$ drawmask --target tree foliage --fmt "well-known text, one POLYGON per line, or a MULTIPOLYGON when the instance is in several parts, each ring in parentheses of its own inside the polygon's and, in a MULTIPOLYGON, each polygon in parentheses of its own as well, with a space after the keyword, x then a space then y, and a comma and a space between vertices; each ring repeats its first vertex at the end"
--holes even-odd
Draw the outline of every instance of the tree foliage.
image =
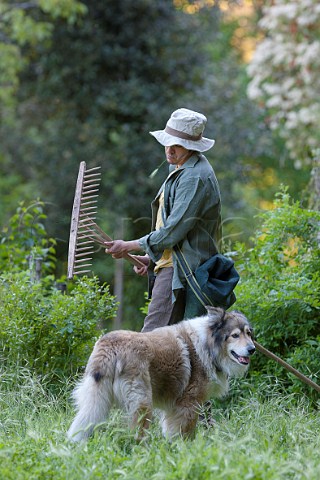
POLYGON ((56 18, 64 18, 70 23, 74 23, 79 15, 84 14, 86 10, 85 6, 80 2, 76 0, 32 0, 24 2, 21 0, 10 0, 12 1, 1 0, 0 5, 0 29, 1 33, 0 40, 0 102, 1 110, 6 114, 2 116, 2 120, 6 120, 9 111, 8 107, 15 103, 15 97, 19 84, 19 75, 31 59, 24 54, 23 47, 30 46, 49 41, 53 30, 52 20, 56 18))
MULTIPOLYGON (((90 165, 102 164, 104 174, 101 195, 104 227, 112 234, 121 227, 130 234, 141 235, 149 228, 149 209, 146 205, 151 199, 166 173, 164 166, 154 180, 147 177, 163 160, 163 149, 147 134, 150 130, 163 128, 172 110, 184 106, 204 112, 208 118, 207 135, 216 139, 216 144, 209 156, 219 177, 224 203, 227 210, 240 206, 235 180, 243 182, 247 179, 243 162, 266 155, 272 148, 258 110, 245 97, 246 80, 238 58, 230 49, 231 29, 222 28, 221 13, 217 7, 200 9, 196 14, 190 15, 174 6, 171 0, 155 1, 138 0, 133 9, 130 0, 110 1, 95 0, 85 3, 87 12, 78 23, 68 23, 59 17, 54 20, 49 42, 39 42, 24 46, 24 58, 28 65, 20 74, 19 105, 16 114, 14 128, 3 125, 1 133, 4 173, 9 176, 16 171, 25 182, 32 181, 40 196, 55 205, 49 213, 51 233, 66 240, 66 230, 69 220, 74 185, 79 162, 84 160, 90 165), (60 196, 63 187, 65 194, 60 196)), ((47 16, 37 10, 36 20, 43 21, 47 16)))
MULTIPOLYGON (((190 16, 186 7, 190 4, 199 6, 200 2, 137 0, 134 4, 129 0, 84 0, 76 19, 52 13, 57 1, 47 1, 52 7, 51 15, 38 5, 24 12, 38 25, 48 22, 48 37, 19 46, 12 38, 8 44, 18 48, 24 68, 20 70, 14 96, 15 108, 10 108, 12 122, 2 121, 0 128, 0 146, 1 185, 0 223, 6 222, 19 200, 38 196, 46 201, 48 217, 46 223, 50 237, 57 239, 58 273, 65 274, 71 210, 79 163, 84 160, 89 167, 98 165, 102 166, 102 183, 99 197, 97 222, 110 236, 137 238, 148 232, 150 227, 150 202, 168 171, 164 164, 153 179, 148 176, 164 159, 163 149, 147 132, 164 127, 170 113, 176 108, 183 106, 206 113, 208 120, 206 135, 216 139, 216 145, 207 155, 215 170, 220 184, 224 210, 225 236, 247 238, 254 228, 251 219, 260 198, 250 192, 263 191, 267 199, 272 198, 279 177, 266 174, 273 158, 278 158, 278 151, 263 121, 260 109, 245 96, 247 78, 240 58, 231 47, 234 24, 225 22, 217 4, 199 8, 190 16)), ((125 275, 126 307, 130 320, 143 301, 145 282, 133 276, 132 269, 126 266, 125 275)), ((94 270, 102 280, 111 283, 114 267, 113 261, 97 253, 94 270)), ((16 11, 22 5, 14 1, 16 11)))
MULTIPOLYGON (((318 360, 320 335, 320 255, 318 233, 320 217, 319 212, 301 208, 298 202, 293 202, 285 188, 277 197, 274 208, 262 215, 262 225, 255 235, 253 248, 249 251, 239 247, 240 254, 237 264, 242 278, 237 291, 237 307, 248 315, 254 325, 258 341, 307 375, 319 378, 319 364, 318 360)), ((261 358, 255 364, 258 371, 276 372, 281 376, 281 371, 274 363, 266 362, 266 358, 261 358)))

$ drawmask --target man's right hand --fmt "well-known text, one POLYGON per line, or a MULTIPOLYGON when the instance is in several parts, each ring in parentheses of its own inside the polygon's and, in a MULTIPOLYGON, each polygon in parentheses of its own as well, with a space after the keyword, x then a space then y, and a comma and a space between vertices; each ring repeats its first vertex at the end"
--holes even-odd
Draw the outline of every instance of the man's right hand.
POLYGON ((138 241, 134 240, 130 241, 116 240, 112 240, 114 241, 108 241, 104 242, 106 246, 107 247, 105 251, 107 254, 111 254, 113 258, 123 258, 123 256, 134 250, 141 250, 141 248, 138 241))

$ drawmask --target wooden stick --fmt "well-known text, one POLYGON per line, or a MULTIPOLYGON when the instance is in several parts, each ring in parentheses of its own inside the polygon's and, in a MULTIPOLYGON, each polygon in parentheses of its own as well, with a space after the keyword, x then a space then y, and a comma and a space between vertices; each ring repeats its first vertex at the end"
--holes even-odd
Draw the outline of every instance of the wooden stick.
POLYGON ((320 393, 320 386, 304 375, 298 371, 289 364, 274 354, 258 343, 258 342, 254 341, 255 347, 262 353, 268 357, 274 360, 287 370, 293 374, 303 382, 308 385, 312 387, 314 389, 319 393, 320 393))
MULTIPOLYGON (((94 237, 90 237, 92 238, 100 244, 105 246, 105 242, 109 242, 113 239, 108 235, 89 217, 87 217, 87 220, 91 223, 87 224, 82 224, 82 227, 84 227, 90 231, 94 237), (94 230, 90 228, 90 225, 94 227, 94 230)), ((124 258, 134 265, 138 267, 143 267, 146 265, 145 264, 133 255, 129 254, 126 254, 122 257, 124 258)))

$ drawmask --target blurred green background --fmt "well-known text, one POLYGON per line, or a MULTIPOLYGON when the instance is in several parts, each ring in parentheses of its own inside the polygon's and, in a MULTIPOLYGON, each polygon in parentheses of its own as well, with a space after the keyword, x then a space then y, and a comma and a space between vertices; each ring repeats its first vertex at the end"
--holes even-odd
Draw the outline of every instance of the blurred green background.
MULTIPOLYGON (((291 196, 305 207, 317 204, 317 181, 313 175, 317 139, 308 137, 319 123, 319 96, 314 98, 318 107, 304 124, 305 129, 285 123, 289 116, 311 106, 304 89, 302 70, 312 63, 315 76, 319 78, 319 64, 312 59, 312 45, 319 41, 319 29, 311 28, 318 16, 310 17, 308 26, 299 25, 299 2, 294 16, 279 12, 275 21, 263 8, 272 7, 272 2, 255 1, 113 0, 41 0, 30 2, 0 1, 0 228, 5 229, 19 202, 40 199, 45 204, 47 232, 57 241, 56 276, 66 276, 70 221, 75 185, 80 162, 85 160, 88 168, 101 165, 102 180, 98 203, 97 223, 113 238, 136 239, 150 231, 150 203, 167 173, 163 148, 148 134, 150 130, 163 129, 173 109, 184 107, 203 112, 208 118, 206 136, 216 139, 215 147, 206 154, 219 180, 223 204, 224 250, 232 250, 234 243, 241 241, 250 247, 252 234, 259 224, 257 213, 273 208, 273 199, 281 184, 287 185, 291 196), (286 40, 294 45, 310 42, 301 53, 306 65, 294 63, 289 54, 277 63, 275 55, 285 44, 286 40), (274 39, 276 47, 267 55, 254 56, 258 46, 267 39, 274 39), (301 92, 299 105, 288 105, 292 88, 301 92), (286 75, 294 79, 294 85, 286 84, 286 75), (149 175, 160 166, 156 176, 149 175), (280 90, 274 98, 277 84, 280 90)), ((146 281, 134 274, 130 265, 120 265, 115 276, 116 261, 97 251, 92 270, 119 295, 122 307, 121 313, 135 329, 142 323, 143 315, 139 310, 145 303, 146 281)), ((308 88, 319 88, 310 78, 308 88)), ((307 8, 316 7, 316 1, 307 8)))

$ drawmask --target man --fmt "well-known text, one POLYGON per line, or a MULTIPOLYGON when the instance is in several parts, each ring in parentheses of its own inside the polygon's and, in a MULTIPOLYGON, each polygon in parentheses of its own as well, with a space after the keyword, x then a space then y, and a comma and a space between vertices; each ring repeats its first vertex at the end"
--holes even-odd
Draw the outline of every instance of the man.
POLYGON ((188 290, 185 276, 179 267, 173 250, 175 246, 179 246, 192 271, 219 251, 219 244, 221 240, 221 201, 218 183, 213 170, 203 153, 213 147, 215 141, 204 137, 203 134, 207 120, 203 114, 185 108, 181 108, 173 112, 164 130, 150 132, 165 149, 166 158, 169 165, 169 174, 152 203, 152 228, 150 233, 139 239, 130 241, 117 240, 106 243, 106 252, 116 258, 120 258, 127 252, 144 251, 147 255, 137 257, 145 264, 144 268, 134 267, 137 274, 145 275, 148 269, 154 271, 155 275, 152 297, 142 331, 147 332, 159 327, 175 323, 185 318, 205 313, 203 307, 188 290))

